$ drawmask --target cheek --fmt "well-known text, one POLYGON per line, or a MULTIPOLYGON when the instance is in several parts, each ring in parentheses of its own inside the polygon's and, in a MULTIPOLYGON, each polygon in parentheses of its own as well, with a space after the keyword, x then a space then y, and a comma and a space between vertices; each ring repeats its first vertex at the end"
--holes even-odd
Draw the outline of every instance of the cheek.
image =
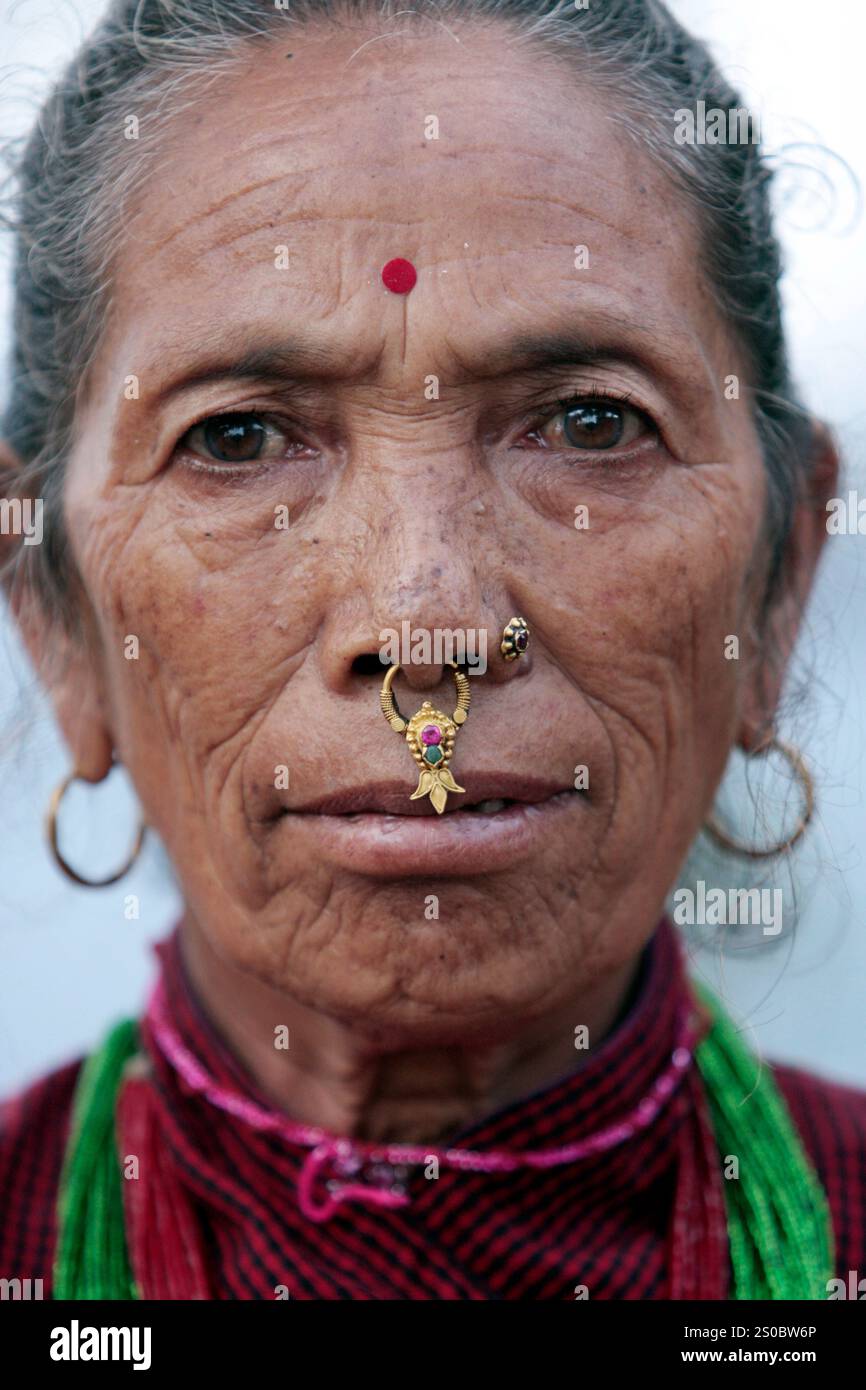
POLYGON ((233 506, 179 505, 168 489, 135 511, 107 506, 91 518, 89 532, 97 541, 81 548, 83 575, 99 627, 112 725, 120 755, 129 765, 144 801, 165 802, 183 785, 198 806, 206 804, 292 674, 316 632, 319 588, 326 567, 318 546, 276 526, 274 508, 268 503, 240 515, 233 506))
POLYGON ((593 636, 592 650, 603 659, 606 647, 628 666, 630 653, 656 652, 686 657, 706 639, 714 641, 720 626, 738 619, 745 598, 751 561, 760 530, 761 492, 746 470, 727 463, 694 467, 662 466, 650 459, 645 466, 564 472, 555 492, 547 482, 544 508, 536 511, 535 536, 529 539, 529 551, 540 563, 540 587, 551 594, 563 639, 593 636))
POLYGON ((539 561, 517 597, 536 617, 532 626, 592 706, 614 750, 616 762, 630 771, 627 782, 645 796, 681 775, 694 778, 698 795, 704 796, 733 733, 741 668, 738 645, 745 645, 749 597, 749 573, 761 515, 760 479, 733 464, 691 470, 667 468, 646 487, 621 487, 587 478, 578 489, 587 512, 583 528, 535 524, 524 538, 526 553, 539 561))

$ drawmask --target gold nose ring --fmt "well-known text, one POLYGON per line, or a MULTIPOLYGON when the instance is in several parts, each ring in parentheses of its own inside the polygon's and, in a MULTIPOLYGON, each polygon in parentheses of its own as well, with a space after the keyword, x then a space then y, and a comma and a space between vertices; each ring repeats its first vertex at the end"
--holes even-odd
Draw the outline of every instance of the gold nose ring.
POLYGON ((465 788, 457 784, 449 768, 457 733, 467 717, 471 696, 468 676, 451 660, 457 693, 457 703, 451 717, 425 700, 416 714, 407 721, 399 710, 392 690, 393 680, 402 667, 399 663, 390 666, 385 676, 380 694, 380 705, 385 719, 394 731, 404 735, 410 751, 420 770, 418 784, 409 799, 418 799, 427 795, 438 814, 445 810, 448 792, 464 792, 465 788))

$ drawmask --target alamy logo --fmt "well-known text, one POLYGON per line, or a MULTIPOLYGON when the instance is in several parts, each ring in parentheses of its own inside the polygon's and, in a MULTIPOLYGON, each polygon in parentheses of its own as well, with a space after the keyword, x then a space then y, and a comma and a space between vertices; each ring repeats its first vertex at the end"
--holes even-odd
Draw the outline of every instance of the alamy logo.
POLYGON ((781 889, 734 889, 708 888, 704 880, 696 880, 695 889, 679 888, 673 894, 674 910, 672 915, 676 925, 759 925, 763 927, 763 934, 770 936, 778 935, 782 928, 783 896, 781 889))
POLYGON ((0 498, 0 534, 7 535, 23 535, 25 545, 40 545, 43 537, 43 499, 14 498, 0 498))
POLYGON ((826 1286, 828 1301, 843 1300, 866 1301, 866 1278, 860 1278, 858 1271, 851 1270, 847 1271, 847 1282, 841 1278, 834 1278, 828 1281, 826 1286))
POLYGON ((57 1326, 51 1330, 50 1357, 56 1361, 132 1361, 134 1370, 148 1370, 151 1365, 151 1327, 107 1327, 81 1326, 75 1318, 69 1327, 57 1326))
POLYGON ((674 112, 675 125, 674 140, 677 145, 732 145, 759 144, 761 137, 759 114, 744 108, 732 108, 728 110, 715 107, 708 108, 705 100, 697 100, 695 109, 681 108, 674 112))
POLYGON ((379 657, 383 665, 440 665, 454 661, 467 668, 467 675, 485 674, 487 667, 487 629, 413 629, 409 620, 402 620, 400 633, 395 629, 383 629, 379 635, 380 646, 379 657))
POLYGON ((43 1286, 43 1279, 0 1278, 0 1301, 5 1300, 40 1300, 44 1299, 43 1286))
POLYGON ((832 498, 826 502, 827 519, 826 528, 829 535, 866 535, 866 497, 862 497, 857 491, 852 490, 847 493, 847 498, 832 498))

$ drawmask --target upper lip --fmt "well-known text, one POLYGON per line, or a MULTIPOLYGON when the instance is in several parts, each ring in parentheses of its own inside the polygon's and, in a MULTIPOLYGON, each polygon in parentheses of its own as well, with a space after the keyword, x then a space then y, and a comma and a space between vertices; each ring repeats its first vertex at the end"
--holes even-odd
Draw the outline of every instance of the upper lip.
MULTIPOLYGON (((367 812, 385 814, 424 815, 430 812, 428 797, 410 800, 411 790, 407 781, 382 781, 351 786, 325 796, 294 806, 285 806, 284 810, 295 813, 333 815, 367 812)), ((465 794, 450 793, 445 813, 482 801, 500 799, 526 803, 541 802, 572 788, 550 780, 505 773, 488 772, 475 774, 462 768, 459 773, 455 771, 455 780, 467 789, 465 794)))

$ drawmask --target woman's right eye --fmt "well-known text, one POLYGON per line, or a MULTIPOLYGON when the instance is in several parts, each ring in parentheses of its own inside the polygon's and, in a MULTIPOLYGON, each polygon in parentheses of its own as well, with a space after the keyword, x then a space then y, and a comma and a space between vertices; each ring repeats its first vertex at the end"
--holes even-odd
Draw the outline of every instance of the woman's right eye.
POLYGON ((179 442, 178 448, 213 462, 229 465, 246 463, 283 456, 290 446, 287 435, 265 416, 252 412, 233 412, 209 417, 190 428, 179 442))

